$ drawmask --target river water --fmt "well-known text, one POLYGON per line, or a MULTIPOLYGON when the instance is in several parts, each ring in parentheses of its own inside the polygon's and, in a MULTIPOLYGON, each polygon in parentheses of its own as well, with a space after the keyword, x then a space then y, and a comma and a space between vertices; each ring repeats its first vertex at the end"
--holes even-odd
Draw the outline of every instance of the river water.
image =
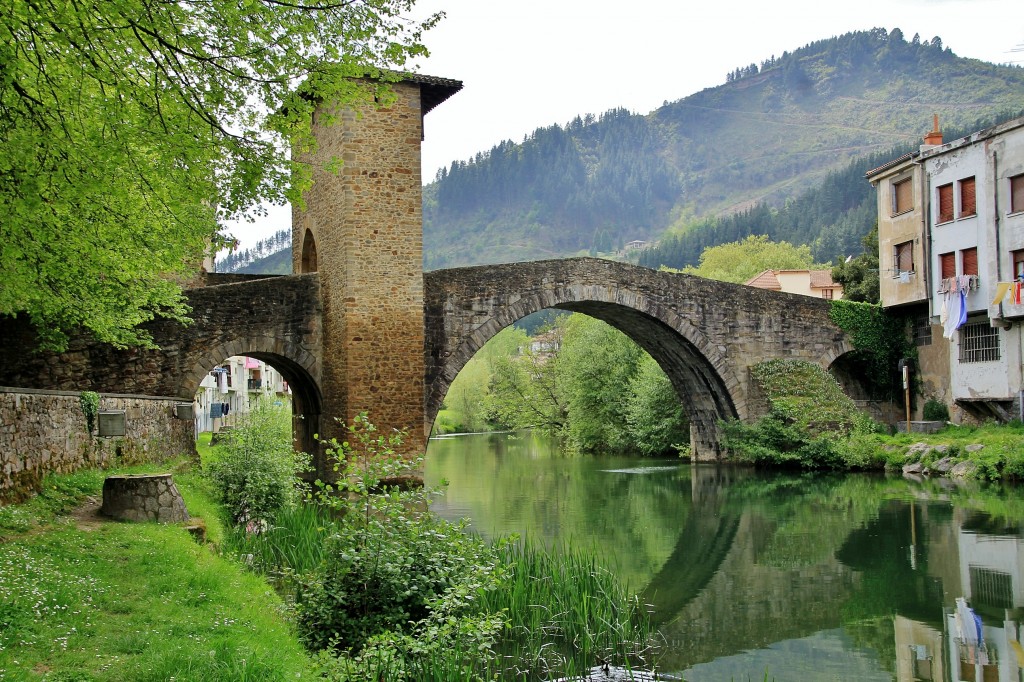
POLYGON ((653 606, 653 617, 666 641, 657 668, 691 682, 772 679, 782 681, 853 680, 1024 681, 1024 651, 1020 623, 1024 616, 1024 542, 1024 491, 891 476, 770 474, 732 467, 694 466, 675 460, 563 455, 553 440, 534 433, 470 435, 432 439, 427 451, 425 476, 428 486, 449 483, 432 508, 447 519, 470 518, 472 527, 488 538, 516 533, 546 544, 587 548, 653 606))

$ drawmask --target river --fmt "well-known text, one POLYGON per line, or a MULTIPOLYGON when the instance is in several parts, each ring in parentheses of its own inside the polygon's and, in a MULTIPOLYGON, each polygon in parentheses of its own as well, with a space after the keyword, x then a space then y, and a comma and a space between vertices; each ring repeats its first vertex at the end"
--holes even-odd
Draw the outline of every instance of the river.
POLYGON ((588 548, 653 606, 653 617, 666 641, 657 668, 691 682, 772 679, 783 681, 851 680, 1024 681, 1024 652, 1020 622, 1024 619, 1023 544, 1024 490, 879 475, 806 475, 757 472, 736 467, 694 466, 675 460, 563 455, 553 440, 535 433, 472 435, 431 439, 424 472, 428 487, 448 483, 432 507, 445 519, 471 518, 471 527, 489 538, 516 533, 546 544, 588 548))

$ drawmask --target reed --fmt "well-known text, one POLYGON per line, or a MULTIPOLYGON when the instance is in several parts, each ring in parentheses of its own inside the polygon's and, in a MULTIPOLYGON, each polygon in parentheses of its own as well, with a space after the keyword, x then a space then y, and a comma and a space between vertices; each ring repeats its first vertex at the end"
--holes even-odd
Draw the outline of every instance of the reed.
POLYGON ((497 648, 506 663, 506 672, 516 672, 519 679, 538 679, 554 675, 580 675, 599 665, 608 663, 628 668, 651 668, 656 651, 656 632, 651 623, 647 607, 639 602, 615 576, 598 564, 594 556, 566 547, 547 550, 528 542, 502 544, 499 548, 500 561, 510 568, 506 584, 482 596, 482 607, 491 613, 506 613, 506 626, 497 648))
POLYGON ((285 507, 276 514, 273 524, 257 532, 247 531, 245 527, 235 527, 229 532, 226 543, 229 550, 259 571, 269 576, 296 575, 309 572, 319 566, 325 555, 325 539, 338 531, 338 524, 332 517, 330 511, 313 504, 300 504, 293 507, 285 507))

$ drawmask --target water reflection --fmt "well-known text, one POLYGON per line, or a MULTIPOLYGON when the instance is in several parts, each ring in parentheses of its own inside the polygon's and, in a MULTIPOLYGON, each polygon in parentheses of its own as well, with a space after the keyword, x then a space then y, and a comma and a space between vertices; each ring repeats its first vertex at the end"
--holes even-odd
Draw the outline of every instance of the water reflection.
POLYGON ((434 507, 448 518, 470 517, 476 530, 490 536, 520 533, 550 544, 569 542, 592 549, 651 603, 666 644, 660 668, 691 680, 761 680, 766 673, 778 680, 932 680, 939 681, 1024 680, 1024 654, 1019 623, 1024 612, 1021 534, 1024 500, 1018 491, 953 488, 887 477, 769 475, 739 469, 681 465, 677 462, 562 456, 551 441, 529 434, 510 439, 502 434, 432 441, 426 461, 428 485, 449 479, 448 493, 434 507))

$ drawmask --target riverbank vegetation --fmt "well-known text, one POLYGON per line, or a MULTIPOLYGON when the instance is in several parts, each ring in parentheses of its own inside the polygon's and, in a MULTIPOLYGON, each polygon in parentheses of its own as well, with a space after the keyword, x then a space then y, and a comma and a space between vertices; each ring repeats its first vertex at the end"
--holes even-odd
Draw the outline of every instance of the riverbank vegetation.
POLYGON ((570 449, 585 452, 618 451, 652 455, 685 452, 689 441, 689 426, 679 398, 667 377, 651 356, 626 336, 605 323, 584 315, 562 315, 532 337, 514 326, 503 330, 472 358, 452 384, 435 426, 435 433, 470 432, 532 428, 561 437, 570 449))
POLYGON ((870 419, 843 392, 832 376, 816 365, 807 362, 774 360, 754 365, 752 375, 766 396, 769 408, 765 416, 753 422, 728 421, 722 424, 724 445, 737 460, 760 466, 831 470, 901 470, 906 465, 919 464, 923 474, 946 475, 959 463, 966 462, 953 475, 986 480, 1024 480, 1024 425, 1017 422, 1006 425, 959 426, 950 424, 937 433, 890 433, 888 428, 870 419))
POLYGON ((337 484, 300 500, 295 494, 294 476, 280 477, 250 468, 253 448, 262 443, 290 467, 296 462, 276 446, 291 440, 286 421, 257 410, 254 419, 237 427, 227 446, 201 446, 205 472, 197 473, 184 461, 175 465, 175 480, 192 514, 199 511, 212 544, 198 545, 183 527, 107 522, 94 515, 105 472, 93 471, 48 478, 42 495, 25 504, 0 509, 0 679, 103 680, 233 679, 418 680, 509 679, 533 680, 581 673, 604 661, 630 666, 650 666, 654 640, 647 609, 611 575, 583 553, 549 550, 509 540, 491 544, 428 512, 426 491, 389 488, 381 480, 411 464, 397 457, 400 439, 378 433, 365 417, 352 424, 345 442, 331 444, 343 463, 337 484))

